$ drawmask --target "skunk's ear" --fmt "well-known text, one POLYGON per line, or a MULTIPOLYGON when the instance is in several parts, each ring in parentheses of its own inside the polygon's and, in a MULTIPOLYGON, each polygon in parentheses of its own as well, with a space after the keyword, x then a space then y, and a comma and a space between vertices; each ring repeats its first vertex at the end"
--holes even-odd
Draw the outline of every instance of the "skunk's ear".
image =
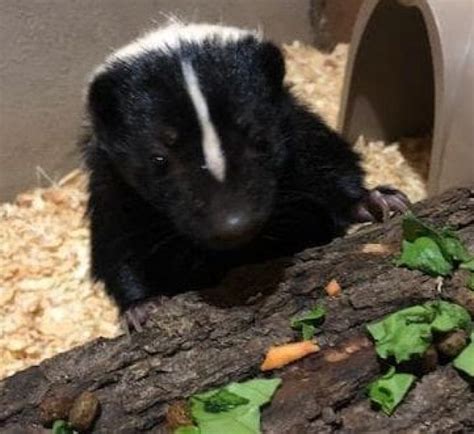
POLYGON ((118 127, 121 119, 120 99, 117 93, 120 88, 114 82, 114 78, 105 72, 95 77, 92 81, 89 86, 87 97, 87 108, 91 117, 94 127, 99 128, 118 127))
POLYGON ((281 88, 285 74, 285 62, 281 51, 279 47, 274 44, 270 42, 265 42, 260 46, 260 50, 261 54, 260 57, 263 70, 273 86, 281 88))

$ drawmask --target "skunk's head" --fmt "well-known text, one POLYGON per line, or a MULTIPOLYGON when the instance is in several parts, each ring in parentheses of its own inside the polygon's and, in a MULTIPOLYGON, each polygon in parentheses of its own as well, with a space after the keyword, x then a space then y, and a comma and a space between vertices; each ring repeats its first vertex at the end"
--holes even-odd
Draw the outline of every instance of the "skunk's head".
POLYGON ((284 117, 286 93, 283 87, 284 63, 280 50, 271 43, 262 41, 258 34, 227 27, 200 25, 174 25, 149 35, 113 54, 95 74, 89 88, 88 105, 93 125, 96 144, 112 162, 123 179, 157 209, 168 216, 179 232, 210 248, 232 248, 246 243, 258 233, 270 215, 279 177, 288 157, 284 133, 284 117))

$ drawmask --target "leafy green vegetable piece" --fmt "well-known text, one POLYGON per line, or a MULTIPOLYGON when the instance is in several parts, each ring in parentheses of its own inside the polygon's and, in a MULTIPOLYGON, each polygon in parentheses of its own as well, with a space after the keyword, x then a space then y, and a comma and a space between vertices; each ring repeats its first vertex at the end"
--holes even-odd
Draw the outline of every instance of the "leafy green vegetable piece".
POLYGON ((392 414, 394 410, 408 392, 410 388, 415 380, 415 376, 407 373, 397 373, 394 367, 390 367, 386 374, 372 382, 368 387, 368 393, 371 400, 379 405, 384 412, 388 415, 392 414))
POLYGON ((471 341, 469 345, 454 359, 453 364, 456 368, 466 373, 471 377, 474 377, 474 331, 471 335, 471 341))
POLYGON ((412 242, 404 240, 402 244, 402 253, 400 257, 396 262, 396 266, 405 266, 411 269, 417 269, 426 273, 432 276, 446 276, 452 273, 453 267, 445 258, 439 245, 431 238, 423 236, 412 242))
POLYGON ((276 390, 280 385, 282 380, 278 378, 273 379, 255 379, 240 383, 232 383, 227 386, 228 390, 236 394, 249 400, 249 403, 257 406, 262 406, 270 402, 271 399, 276 390))
POLYGON ((443 301, 435 301, 406 308, 391 314, 380 321, 367 325, 367 329, 376 342, 376 352, 383 359, 393 356, 397 363, 410 360, 413 356, 421 356, 429 347, 433 339, 432 332, 446 332, 458 329, 468 330, 470 326, 470 315, 464 308, 456 304, 443 301))
POLYGON ((312 309, 308 312, 304 314, 299 317, 295 317, 291 319, 291 327, 295 329, 302 329, 304 324, 309 325, 315 326, 322 323, 326 314, 326 309, 322 306, 317 305, 312 309))
POLYGON ((401 310, 386 317, 380 321, 367 326, 368 330, 376 342, 376 352, 383 360, 393 355, 398 363, 409 360, 415 355, 420 355, 424 353, 431 344, 432 338, 430 328, 430 323, 434 318, 432 312, 423 306, 418 305, 401 310))
POLYGON ((197 424, 201 434, 260 434, 260 412, 259 407, 269 402, 275 391, 281 383, 281 379, 257 379, 241 383, 231 383, 223 388, 196 395, 191 398, 191 410, 193 417, 197 424), (206 411, 205 404, 206 400, 215 395, 221 390, 225 390, 249 401, 245 404, 239 405, 229 410, 216 413, 206 411))
POLYGON ((227 411, 232 409, 240 405, 248 404, 249 400, 229 391, 225 389, 220 389, 219 391, 203 400, 204 406, 205 411, 212 413, 217 413, 227 411))
POLYGON ((404 239, 410 242, 414 242, 417 238, 425 236, 435 239, 438 238, 439 234, 436 229, 435 229, 418 218, 414 215, 408 211, 403 220, 402 225, 404 239))
POLYGON ((439 275, 444 276, 451 274, 455 265, 460 264, 466 264, 474 268, 474 255, 470 254, 466 247, 457 234, 452 230, 448 228, 439 230, 429 225, 417 218, 412 214, 408 214, 404 219, 402 224, 404 240, 402 244, 402 253, 396 262, 396 266, 405 266, 411 269, 418 269, 430 275, 435 276, 439 275))
POLYGON ((474 271, 473 274, 472 272, 468 278, 467 283, 468 284, 466 284, 468 288, 474 291, 474 271))
POLYGON ((175 429, 173 434, 201 434, 201 432, 198 427, 194 426, 183 426, 176 429, 175 429))
POLYGON ((470 315, 466 309, 459 305, 444 301, 439 300, 426 303, 425 306, 433 311, 435 315, 434 319, 431 324, 432 331, 443 333, 459 329, 469 330, 471 323, 470 315))
POLYGON ((474 272, 474 259, 472 259, 470 260, 465 262, 460 265, 460 268, 466 269, 470 271, 474 272))
POLYGON ((441 233, 441 237, 444 248, 448 258, 458 262, 464 263, 474 261, 474 257, 468 250, 455 232, 449 229, 444 229, 441 233))
POLYGON ((474 291, 474 258, 470 260, 465 262, 460 265, 460 268, 469 270, 471 272, 469 276, 466 284, 468 288, 474 291))
POLYGON ((313 339, 313 338, 316 333, 318 329, 314 326, 310 324, 307 324, 303 323, 302 326, 301 330, 302 334, 302 339, 305 340, 309 340, 313 339))
POLYGON ((69 423, 63 420, 57 420, 53 423, 52 430, 52 434, 77 434, 69 424, 69 423))

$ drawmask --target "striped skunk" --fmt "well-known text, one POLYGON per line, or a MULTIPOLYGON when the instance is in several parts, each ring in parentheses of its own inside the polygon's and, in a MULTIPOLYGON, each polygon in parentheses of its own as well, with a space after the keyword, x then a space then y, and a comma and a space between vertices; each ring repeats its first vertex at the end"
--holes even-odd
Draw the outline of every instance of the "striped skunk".
POLYGON ((86 165, 89 170, 89 211, 92 242, 92 273, 94 278, 105 282, 108 291, 118 304, 130 327, 140 330, 147 316, 146 301, 152 297, 170 295, 190 289, 198 289, 217 281, 233 265, 273 255, 283 255, 327 242, 339 235, 353 222, 381 220, 391 211, 405 212, 409 202, 403 193, 384 186, 370 191, 363 187, 363 173, 357 156, 346 142, 299 102, 284 85, 285 65, 280 49, 257 32, 216 25, 172 23, 137 40, 113 53, 92 75, 87 94, 87 108, 92 127, 91 137, 83 149, 86 165))

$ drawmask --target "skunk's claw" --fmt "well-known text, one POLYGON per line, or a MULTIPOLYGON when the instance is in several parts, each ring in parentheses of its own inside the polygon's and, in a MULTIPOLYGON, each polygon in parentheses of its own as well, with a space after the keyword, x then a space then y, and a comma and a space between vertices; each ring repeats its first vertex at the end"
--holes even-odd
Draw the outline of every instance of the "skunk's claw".
POLYGON ((150 299, 134 304, 130 306, 123 312, 122 317, 122 325, 125 330, 130 335, 132 331, 139 332, 143 332, 143 327, 148 320, 151 316, 153 312, 161 303, 161 301, 157 299, 150 299))
POLYGON ((389 186, 380 186, 367 192, 367 194, 356 206, 354 210, 354 219, 358 222, 362 223, 363 222, 386 221, 389 217, 391 212, 404 214, 409 208, 410 202, 408 198, 404 193, 389 186))

